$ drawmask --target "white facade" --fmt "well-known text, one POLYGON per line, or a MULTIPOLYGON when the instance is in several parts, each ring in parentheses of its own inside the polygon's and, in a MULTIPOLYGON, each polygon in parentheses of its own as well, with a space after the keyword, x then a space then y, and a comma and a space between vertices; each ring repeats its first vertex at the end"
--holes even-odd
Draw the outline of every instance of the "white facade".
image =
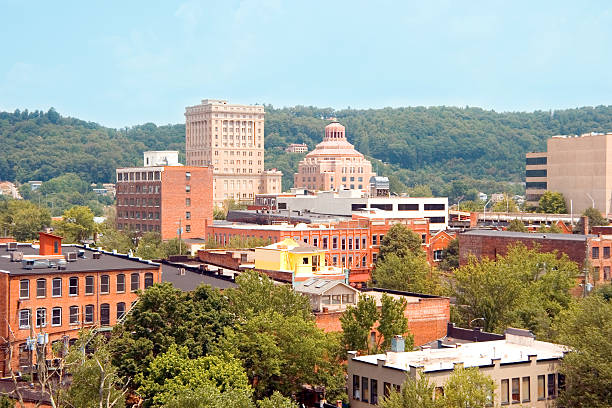
POLYGON ((143 162, 145 167, 158 166, 174 166, 181 165, 178 160, 179 152, 177 151, 147 151, 143 153, 144 158, 143 162))
POLYGON ((338 192, 320 192, 315 195, 296 194, 292 195, 278 195, 277 200, 278 209, 282 209, 331 215, 348 216, 355 214, 366 217, 403 219, 408 218, 427 218, 430 222, 430 231, 446 230, 448 226, 448 197, 371 197, 358 190, 342 190, 338 192))

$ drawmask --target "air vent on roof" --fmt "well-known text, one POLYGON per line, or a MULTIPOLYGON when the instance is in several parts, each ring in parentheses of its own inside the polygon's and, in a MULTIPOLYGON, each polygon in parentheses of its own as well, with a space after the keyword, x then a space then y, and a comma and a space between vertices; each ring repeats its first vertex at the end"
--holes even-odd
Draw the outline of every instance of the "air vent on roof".
POLYGON ((7 245, 7 251, 13 251, 17 250, 17 242, 8 242, 7 245))
POLYGON ((15 252, 11 252, 10 257, 11 261, 14 262, 21 262, 23 259, 23 252, 19 251, 13 251, 15 252))
POLYGON ((303 285, 305 287, 311 286, 316 280, 314 279, 310 279, 306 281, 303 285))
POLYGON ((79 249, 78 252, 78 256, 79 258, 83 258, 84 260, 85 256, 85 250, 81 249, 79 249))
POLYGON ((73 262, 77 261, 78 257, 77 259, 78 255, 77 252, 69 252, 65 254, 65 257, 68 262, 73 262))
POLYGON ((101 253, 99 252, 94 252, 92 256, 94 260, 95 259, 100 259, 101 257, 101 253))

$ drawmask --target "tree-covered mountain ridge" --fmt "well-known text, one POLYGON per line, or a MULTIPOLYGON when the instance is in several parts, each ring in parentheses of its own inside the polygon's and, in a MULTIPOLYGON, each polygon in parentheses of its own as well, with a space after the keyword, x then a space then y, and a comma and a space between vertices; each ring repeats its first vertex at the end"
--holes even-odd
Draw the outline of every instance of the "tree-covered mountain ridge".
MULTIPOLYGON (((374 167, 379 173, 391 175, 407 185, 428 184, 436 194, 450 193, 452 183, 461 183, 477 188, 483 183, 504 182, 518 183, 524 180, 524 154, 545 149, 546 139, 554 135, 612 131, 612 106, 585 107, 550 111, 518 112, 497 112, 474 107, 419 107, 339 110, 300 106, 281 108, 266 105, 265 139, 266 167, 277 167, 285 173, 284 188, 289 187, 301 155, 285 153, 283 149, 290 143, 306 143, 311 149, 322 140, 324 128, 330 117, 336 117, 346 128, 347 138, 356 148, 374 161, 374 167)), ((108 128, 97 124, 59 115, 53 108, 47 112, 35 111, 0 112, 0 135, 3 147, 0 151, 0 179, 22 182, 35 179, 44 181, 65 173, 75 173, 90 183, 113 181, 115 168, 142 164, 142 152, 148 150, 179 150, 184 158, 184 124, 156 126, 152 123, 119 129, 108 128)))

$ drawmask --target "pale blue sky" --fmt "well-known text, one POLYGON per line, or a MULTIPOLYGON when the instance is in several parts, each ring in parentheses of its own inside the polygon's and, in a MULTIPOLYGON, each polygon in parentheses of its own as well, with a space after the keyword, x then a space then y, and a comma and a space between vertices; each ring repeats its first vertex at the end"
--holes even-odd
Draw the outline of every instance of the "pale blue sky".
POLYGON ((206 98, 221 98, 240 103, 267 103, 275 106, 310 105, 335 108, 434 105, 479 106, 500 111, 546 109, 612 104, 612 15, 607 2, 551 1, 307 1, 290 0, 146 1, 40 1, 0 0, 0 110, 55 108, 63 114, 115 127, 151 122, 159 124, 184 122, 184 108, 206 98))

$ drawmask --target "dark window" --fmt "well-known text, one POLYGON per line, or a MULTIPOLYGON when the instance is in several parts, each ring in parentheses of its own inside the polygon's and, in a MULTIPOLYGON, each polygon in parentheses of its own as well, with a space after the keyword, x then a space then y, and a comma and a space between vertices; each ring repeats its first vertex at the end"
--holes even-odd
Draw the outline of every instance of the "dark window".
POLYGON ((100 292, 103 293, 109 293, 110 289, 110 279, 109 275, 102 275, 100 278, 100 292))
POLYGON ((351 204, 351 210, 353 211, 357 211, 361 209, 363 209, 367 207, 367 205, 362 203, 363 204, 351 204))
POLYGON ((355 400, 359 400, 361 399, 360 388, 360 377, 357 375, 353 375, 353 397, 355 400))
POLYGON ((46 308, 40 308, 36 310, 36 327, 45 327, 46 325, 46 308))
POLYGON ((509 381, 508 379, 505 379, 501 380, 501 403, 504 404, 508 404, 509 402, 509 381))
POLYGON ((377 245, 377 235, 372 235, 372 245, 377 245))
POLYGON ((117 292, 124 292, 125 290, 125 275, 123 274, 118 274, 117 277, 117 281, 116 288, 117 292))
POLYGON ((323 245, 323 249, 327 249, 328 247, 328 237, 323 237, 322 239, 323 245))
POLYGON ((520 379, 518 378, 513 378, 512 381, 512 392, 511 396, 512 400, 512 403, 516 403, 520 402, 520 379))
POLYGON ((424 210, 426 211, 441 210, 445 210, 445 204, 424 204, 424 210))
POLYGON ((607 281, 608 280, 610 280, 610 268, 609 266, 605 266, 604 269, 604 274, 603 279, 607 281))
POLYGON ((559 373, 558 375, 557 373, 558 383, 558 389, 561 390, 565 390, 565 378, 564 374, 559 373))
POLYGON ((341 249, 344 250, 346 249, 346 240, 347 239, 343 238, 341 240, 341 249))
POLYGON ((387 398, 390 396, 391 390, 391 384, 387 382, 384 382, 383 385, 383 389, 384 397, 387 398))
POLYGON ((117 312, 117 320, 120 320, 125 314, 125 304, 124 302, 120 302, 116 304, 117 312))
POLYGON ((46 297, 46 279, 37 279, 36 284, 37 282, 37 297, 46 297))
POLYGON ((52 309, 52 326, 61 326, 62 322, 62 311, 61 307, 56 307, 52 309))
POLYGON ((85 308, 84 319, 84 323, 93 323, 94 319, 94 305, 86 305, 85 308))
POLYGON ((373 208, 388 211, 392 211, 392 204, 372 204, 371 203, 370 208, 373 208))
POLYGON ((110 325, 110 305, 106 303, 100 305, 100 323, 102 326, 106 326, 110 325))
POLYGON ((131 291, 137 291, 139 288, 139 275, 138 273, 134 273, 132 274, 131 275, 131 291))
POLYGON ((332 240, 332 249, 337 249, 338 247, 338 237, 333 237, 332 240))
POLYGON ((542 165, 547 164, 547 158, 546 156, 544 157, 536 157, 526 158, 526 164, 529 165, 542 165))
POLYGON ((434 250, 433 253, 433 257, 434 261, 439 261, 443 259, 444 250, 434 250))
POLYGON ((85 293, 86 295, 90 295, 94 294, 94 280, 95 282, 94 276, 86 276, 85 281, 85 293))
POLYGON ((62 279, 60 278, 54 278, 52 281, 52 296, 55 297, 61 297, 62 293, 62 279))
POLYGON ((281 210, 287 209, 287 203, 278 203, 277 206, 278 209, 283 209, 281 210))
POLYGON ((546 169, 542 169, 540 170, 526 170, 526 177, 546 177, 547 175, 547 171, 546 169))
POLYGON ((26 329, 30 327, 30 309, 23 309, 19 311, 19 328, 22 329, 26 329))
POLYGON ((69 295, 74 296, 78 295, 78 277, 70 277, 69 280, 69 295))
POLYGON ((556 398, 556 383, 555 374, 548 374, 548 385, 547 383, 548 398, 556 398))
POLYGON ((418 211, 419 207, 419 205, 417 204, 398 204, 398 210, 401 211, 418 211))
POLYGON ((603 250, 603 257, 606 258, 610 258, 610 247, 604 247, 603 250))
POLYGON ((353 240, 352 238, 348 238, 348 249, 351 250, 353 249, 353 240))
POLYGON ((191 212, 187 211, 185 214, 185 218, 188 220, 191 219, 191 212))
POLYGON ((369 379, 366 377, 362 377, 362 384, 361 382, 362 388, 362 401, 364 402, 368 402, 369 386, 369 379))
POLYGON ((444 223, 446 222, 446 218, 444 217, 426 217, 429 221, 431 223, 444 223))
POLYGON ((545 375, 539 375, 538 378, 538 400, 542 400, 545 399, 546 395, 545 394, 545 375))
POLYGON ((25 279, 20 281, 20 296, 19 294, 20 299, 25 299, 29 298, 29 280, 25 279))
POLYGON ((153 273, 145 273, 144 280, 144 288, 146 289, 153 285, 153 273))
POLYGON ((370 388, 370 393, 371 391, 370 398, 370 403, 374 405, 378 405, 378 387, 377 380, 375 379, 371 379, 370 388))
POLYGON ((547 189, 547 183, 545 182, 527 182, 526 185, 526 189, 547 189))
POLYGON ((599 247, 593 247, 592 250, 592 259, 598 259, 599 257, 599 247))
POLYGON ((190 206, 191 202, 191 199, 190 198, 186 198, 185 200, 185 204, 186 206, 190 206))
POLYGON ((522 402, 529 402, 530 400, 530 377, 523 377, 522 380, 522 402))
POLYGON ((186 227, 185 231, 187 232, 191 232, 191 227, 188 223, 188 225, 186 225, 186 227))
POLYGON ((72 324, 78 324, 79 322, 79 307, 77 306, 70 306, 69 311, 69 323, 72 324))

